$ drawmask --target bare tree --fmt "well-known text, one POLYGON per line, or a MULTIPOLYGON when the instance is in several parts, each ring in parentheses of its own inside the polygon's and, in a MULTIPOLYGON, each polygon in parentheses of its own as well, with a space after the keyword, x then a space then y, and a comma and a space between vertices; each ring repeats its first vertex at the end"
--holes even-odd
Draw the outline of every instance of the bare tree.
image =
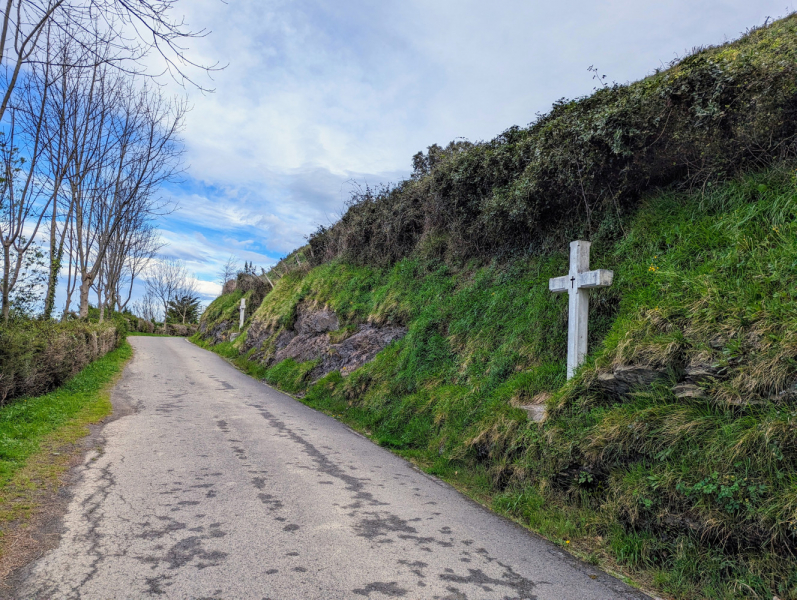
POLYGON ((109 289, 111 293, 106 300, 108 307, 114 307, 118 311, 124 310, 131 299, 136 278, 141 274, 164 244, 160 240, 157 232, 151 223, 134 227, 118 236, 119 242, 112 246, 113 251, 109 255, 109 263, 116 267, 109 267, 109 289))
MULTIPOLYGON (((72 101, 80 92, 81 78, 73 76, 71 72, 80 67, 72 66, 86 62, 80 58, 87 51, 73 41, 72 36, 52 32, 52 28, 48 28, 48 40, 45 64, 53 64, 50 70, 52 90, 49 95, 50 100, 44 105, 46 112, 43 124, 46 142, 45 149, 48 177, 51 183, 51 204, 49 220, 49 252, 50 256, 47 289, 44 303, 43 318, 50 319, 54 305, 56 288, 64 257, 65 243, 74 212, 74 197, 68 189, 64 189, 67 172, 73 162, 71 152, 75 152, 75 144, 70 142, 69 125, 76 121, 72 111, 79 109, 79 103, 72 101)), ((36 77, 33 84, 42 85, 42 77, 36 77)))
POLYGON ((230 255, 227 260, 221 268, 219 272, 220 283, 222 287, 230 280, 234 278, 239 271, 239 260, 235 255, 230 255))
POLYGON ((178 259, 166 258, 153 263, 148 271, 146 279, 146 289, 148 294, 158 301, 163 308, 164 318, 168 310, 169 302, 173 300, 179 292, 187 287, 188 275, 185 263, 178 259))
POLYGON ((156 194, 159 186, 177 175, 182 151, 179 135, 186 109, 185 101, 171 101, 164 98, 159 90, 123 78, 105 66, 101 65, 91 69, 71 70, 67 77, 75 80, 67 88, 67 94, 58 98, 64 102, 59 110, 65 117, 63 134, 67 164, 63 178, 73 214, 73 254, 69 257, 80 277, 79 292, 80 316, 84 318, 88 315, 89 293, 101 271, 106 253, 119 228, 126 221, 151 218, 167 209, 156 194))
POLYGON ((134 315, 145 320, 153 322, 158 320, 158 313, 159 311, 158 302, 149 291, 144 296, 138 299, 131 304, 131 309, 134 315))
POLYGON ((57 29, 86 50, 80 61, 70 63, 71 66, 86 67, 104 63, 124 72, 138 74, 145 73, 144 60, 153 52, 158 53, 163 61, 165 71, 181 84, 190 83, 197 85, 187 72, 186 67, 197 67, 205 71, 215 70, 216 66, 201 66, 189 59, 182 44, 186 39, 207 36, 207 31, 190 31, 184 21, 170 18, 177 0, 6 0, 0 8, 2 27, 0 34, 0 67, 4 91, 0 103, 0 122, 4 119, 7 108, 25 67, 41 60, 39 53, 49 30, 57 29), (110 53, 94 46, 87 38, 110 48, 110 53))
POLYGON ((51 316, 58 281, 64 260, 68 259, 66 314, 74 291, 79 290, 80 316, 87 316, 89 290, 101 288, 106 298, 127 305, 119 290, 121 264, 129 290, 148 257, 141 252, 146 235, 135 235, 136 243, 127 244, 136 257, 122 259, 117 228, 133 214, 153 216, 158 207, 157 187, 178 172, 180 148, 177 138, 186 108, 185 101, 167 101, 156 86, 145 84, 140 78, 160 76, 146 69, 150 54, 159 54, 164 68, 177 82, 195 84, 186 68, 215 69, 193 63, 184 53, 183 40, 206 35, 205 31, 191 31, 184 22, 171 16, 178 0, 5 0, 0 7, 0 120, 2 153, 0 183, 0 208, 4 217, 0 239, 3 256, 3 312, 7 320, 9 297, 26 254, 43 224, 49 228, 49 270, 43 316, 51 316), (103 263, 109 247, 114 246, 112 265, 103 263))
POLYGON ((32 93, 26 96, 28 106, 13 107, 10 112, 10 125, 8 129, 0 132, 0 208, 0 246, 2 250, 3 269, 2 278, 2 311, 4 323, 8 321, 10 294, 15 285, 27 251, 35 241, 47 208, 40 203, 44 193, 39 170, 39 163, 45 144, 43 139, 44 105, 47 100, 47 88, 46 84, 39 95, 32 93))

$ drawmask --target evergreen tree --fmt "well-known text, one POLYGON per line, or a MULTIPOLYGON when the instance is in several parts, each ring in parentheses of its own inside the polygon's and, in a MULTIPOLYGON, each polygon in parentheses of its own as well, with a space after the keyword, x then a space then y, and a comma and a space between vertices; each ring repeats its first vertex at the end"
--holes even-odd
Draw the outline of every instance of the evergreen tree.
POLYGON ((168 302, 166 318, 166 323, 175 323, 190 324, 198 322, 200 314, 200 299, 194 294, 184 294, 168 302))

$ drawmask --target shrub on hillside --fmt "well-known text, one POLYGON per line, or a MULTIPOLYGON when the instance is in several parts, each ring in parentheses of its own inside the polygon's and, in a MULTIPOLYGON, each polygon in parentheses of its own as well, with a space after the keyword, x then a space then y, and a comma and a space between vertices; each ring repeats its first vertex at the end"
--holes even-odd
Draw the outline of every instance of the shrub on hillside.
POLYGON ((117 347, 124 331, 113 322, 98 324, 81 321, 67 321, 62 323, 35 321, 13 321, 5 325, 0 325, 0 406, 17 397, 40 395, 60 385, 73 376, 89 363, 117 347))
POLYGON ((238 273, 235 290, 238 290, 245 294, 250 291, 249 302, 255 308, 260 305, 271 287, 262 278, 252 274, 242 273, 238 273))
POLYGON ((556 103, 551 111, 527 128, 513 127, 488 143, 454 142, 444 149, 434 146, 413 158, 414 176, 395 187, 356 193, 346 213, 333 227, 321 227, 310 239, 312 257, 316 264, 338 257, 362 264, 387 265, 417 250, 428 257, 461 259, 558 246, 578 235, 592 240, 621 229, 622 215, 636 206, 644 191, 656 186, 708 187, 712 181, 753 167, 758 168, 794 152, 797 129, 797 14, 752 31, 734 43, 701 50, 638 82, 601 89, 589 97, 556 103))
POLYGON ((167 323, 157 331, 161 333, 172 336, 187 337, 193 335, 198 330, 198 324, 195 323, 191 324, 171 323, 167 323))

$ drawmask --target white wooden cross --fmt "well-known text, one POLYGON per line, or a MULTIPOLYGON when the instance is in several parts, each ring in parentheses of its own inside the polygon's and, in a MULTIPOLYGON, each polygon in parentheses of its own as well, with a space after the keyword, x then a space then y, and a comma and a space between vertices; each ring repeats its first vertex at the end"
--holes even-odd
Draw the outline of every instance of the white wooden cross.
POLYGON ((245 318, 245 300, 246 299, 242 298, 240 304, 240 322, 239 329, 243 329, 245 318))
POLYGON ((578 367, 582 364, 587 353, 588 335, 588 317, 589 299, 587 289, 611 286, 613 279, 613 271, 601 269, 589 271, 589 264, 590 242, 584 241, 573 241, 570 245, 570 266, 569 275, 549 279, 549 290, 555 293, 568 292, 569 296, 568 329, 567 378, 571 378, 578 367))

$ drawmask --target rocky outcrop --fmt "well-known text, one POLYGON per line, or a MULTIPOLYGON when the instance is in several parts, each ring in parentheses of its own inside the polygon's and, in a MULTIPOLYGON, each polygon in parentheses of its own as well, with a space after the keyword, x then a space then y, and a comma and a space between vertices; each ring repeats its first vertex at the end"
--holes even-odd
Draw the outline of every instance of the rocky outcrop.
POLYGON ((366 363, 372 361, 379 352, 394 341, 403 338, 408 331, 403 327, 377 327, 369 325, 361 325, 356 333, 338 344, 332 344, 322 356, 322 362, 313 373, 317 378, 335 370, 339 371, 342 375, 346 375, 366 363))
POLYGON ((711 383, 716 380, 723 379, 727 376, 727 368, 701 360, 692 360, 684 370, 684 382, 697 385, 711 383))
POLYGON ((402 327, 377 327, 370 325, 360 325, 355 333, 339 343, 331 343, 329 333, 302 333, 293 335, 289 332, 283 332, 277 340, 277 350, 270 362, 275 364, 290 358, 298 362, 321 360, 311 374, 312 379, 318 379, 329 373, 338 370, 343 376, 348 374, 371 360, 390 343, 406 335, 406 329, 402 327))
POLYGON ((333 310, 325 309, 314 311, 300 311, 295 323, 294 329, 298 335, 306 335, 319 334, 338 330, 340 326, 338 319, 333 310))
POLYGON ((250 358, 255 359, 262 358, 264 344, 273 336, 275 330, 272 326, 267 326, 262 322, 254 318, 247 331, 247 335, 243 345, 242 351, 245 353, 254 348, 258 349, 257 353, 250 358))
POLYGON ((206 322, 202 322, 199 327, 199 332, 203 338, 213 345, 221 343, 229 339, 230 322, 226 320, 210 325, 206 322))
POLYGON ((327 308, 315 309, 306 305, 299 307, 293 327, 276 332, 272 327, 255 322, 249 328, 245 345, 247 351, 253 348, 264 348, 259 358, 269 366, 291 358, 297 362, 320 361, 311 374, 312 379, 318 379, 329 373, 337 370, 346 375, 371 360, 390 343, 403 337, 407 332, 406 328, 395 326, 380 327, 370 324, 361 324, 350 336, 335 342, 329 334, 340 330, 340 322, 335 312, 327 308), (273 343, 273 347, 265 348, 269 342, 273 343))
POLYGON ((545 391, 533 396, 529 404, 515 404, 520 408, 526 411, 529 421, 541 423, 547 418, 547 408, 546 403, 553 395, 545 391))
POLYGON ((707 397, 706 392, 703 388, 693 383, 683 382, 672 388, 672 391, 675 397, 679 399, 702 399, 707 397))
POLYGON ((617 396, 621 396, 628 395, 630 392, 650 386, 655 381, 665 378, 665 372, 650 367, 635 365, 619 365, 614 368, 612 372, 600 373, 597 378, 598 386, 605 391, 617 396))

